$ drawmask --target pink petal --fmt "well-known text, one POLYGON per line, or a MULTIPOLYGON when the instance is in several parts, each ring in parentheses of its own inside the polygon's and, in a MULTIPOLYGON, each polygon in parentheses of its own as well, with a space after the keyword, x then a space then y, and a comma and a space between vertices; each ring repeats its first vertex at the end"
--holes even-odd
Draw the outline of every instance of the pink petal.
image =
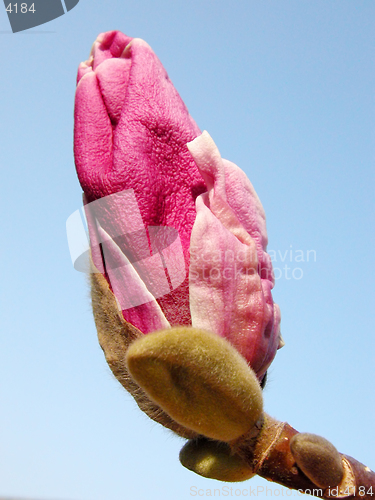
POLYGON ((226 183, 225 185, 227 200, 228 203, 235 213, 238 219, 245 229, 255 241, 257 249, 259 264, 262 271, 262 276, 266 277, 274 286, 274 278, 270 256, 266 253, 265 249, 267 248, 268 240, 266 228, 266 220, 265 213, 258 196, 245 173, 235 164, 227 160, 223 159, 226 183))
MULTIPOLYGON (((170 293, 158 299, 169 321, 174 324, 191 324, 188 302, 188 276, 190 235, 195 219, 195 198, 207 189, 185 144, 201 133, 190 115, 159 60, 147 43, 139 39, 132 39, 118 32, 109 32, 99 36, 93 47, 90 59, 81 65, 79 72, 83 75, 77 87, 75 141, 75 156, 78 175, 88 202, 128 189, 133 189, 140 211, 144 227, 155 226, 165 226, 174 228, 178 231, 186 265, 182 268, 185 275, 184 281, 170 293), (84 80, 89 77, 92 88, 91 92, 84 80)), ((121 234, 121 215, 112 221, 109 213, 101 222, 103 229, 113 237, 108 227, 118 223, 116 234, 121 234)), ((117 242, 122 251, 127 254, 122 242, 117 242)))
POLYGON ((179 287, 186 277, 185 261, 178 233, 174 228, 162 227, 153 227, 145 228, 133 190, 126 190, 89 203, 85 200, 85 211, 90 234, 92 258, 96 268, 106 276, 122 310, 124 318, 145 333, 165 327, 169 324, 164 315, 160 316, 161 310, 155 299, 159 298, 170 293, 171 289, 179 287), (109 234, 103 227, 103 223, 107 227, 109 234), (155 317, 151 318, 151 312, 155 317))
POLYGON ((252 198, 252 187, 249 182, 245 182, 242 174, 237 167, 221 159, 220 154, 208 133, 204 133, 188 145, 190 151, 206 183, 209 187, 209 192, 199 196, 196 203, 197 215, 191 237, 190 270, 190 304, 193 326, 206 329, 228 339, 248 361, 261 379, 275 355, 279 342, 279 311, 274 306, 271 294, 272 280, 260 279, 258 252, 266 263, 263 246, 259 250, 259 241, 266 241, 264 214, 258 198, 252 198), (231 196, 228 200, 227 193, 228 180, 226 178, 227 170, 232 183, 231 196), (244 205, 239 205, 234 196, 235 192, 244 205), (247 223, 249 233, 240 220, 239 216, 247 223), (250 231, 257 237, 257 241, 251 236, 250 231), (230 206, 229 201, 234 205, 235 210, 230 206))
POLYGON ((83 76, 77 86, 75 102, 75 114, 74 147, 75 160, 77 172, 83 189, 89 200, 100 197, 100 191, 95 181, 98 175, 103 176, 112 168, 113 157, 112 152, 112 129, 110 120, 103 102, 95 73, 90 71, 83 76))
POLYGON ((164 270, 163 263, 158 253, 150 257, 147 236, 132 192, 126 191, 89 203, 84 199, 86 216, 90 235, 91 251, 93 262, 96 268, 106 276, 125 319, 143 332, 147 333, 170 326, 152 292, 161 294, 169 292, 169 284, 164 270), (113 238, 102 228, 101 223, 102 216, 113 209, 116 217, 115 209, 125 203, 128 208, 127 218, 123 222, 123 235, 113 234, 113 238), (138 254, 131 253, 132 263, 119 247, 115 240, 130 235, 130 239, 136 233, 138 243, 146 241, 146 249, 138 249, 138 254), (142 263, 141 257, 145 257, 145 261, 142 263))
MULTIPOLYGON (((145 334, 153 331, 170 327, 170 325, 153 295, 148 289, 137 271, 137 267, 132 264, 121 251, 114 241, 103 229, 99 227, 98 232, 100 240, 103 244, 103 250, 106 267, 111 287, 126 320, 136 327, 145 334)), ((159 281, 156 285, 160 291, 164 285, 169 292, 169 287, 158 255, 153 258, 152 257, 148 260, 147 264, 153 272, 153 278, 159 281)))

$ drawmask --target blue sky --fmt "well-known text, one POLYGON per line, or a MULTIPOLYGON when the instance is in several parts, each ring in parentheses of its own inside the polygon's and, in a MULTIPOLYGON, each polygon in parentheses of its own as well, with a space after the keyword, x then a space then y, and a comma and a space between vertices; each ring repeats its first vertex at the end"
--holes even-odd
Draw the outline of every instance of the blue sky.
MULTIPOLYGON (((168 0, 131 2, 83 0, 63 17, 28 31, 12 35, 5 9, 0 9, 1 64, 0 145, 3 177, 2 214, 2 256, 0 379, 0 496, 66 500, 188 500, 198 488, 205 492, 226 485, 194 475, 179 464, 178 454, 183 442, 144 416, 110 373, 96 340, 85 276, 72 268, 65 230, 66 218, 81 206, 81 191, 75 172, 73 156, 73 110, 76 72, 79 62, 86 59, 98 33, 116 28, 131 36, 145 39, 158 55, 201 130, 208 130, 224 157, 238 164, 248 174, 266 210, 269 243, 278 277, 273 296, 282 309, 282 333, 287 345, 279 352, 269 372, 269 382, 264 393, 266 412, 302 431, 320 434, 332 441, 338 449, 375 469, 374 338, 374 76, 373 25, 375 6, 373 0, 294 0, 238 1, 231 4, 223 0, 179 2, 168 0)), ((281 487, 255 478, 237 488, 269 487, 276 496, 281 487)))

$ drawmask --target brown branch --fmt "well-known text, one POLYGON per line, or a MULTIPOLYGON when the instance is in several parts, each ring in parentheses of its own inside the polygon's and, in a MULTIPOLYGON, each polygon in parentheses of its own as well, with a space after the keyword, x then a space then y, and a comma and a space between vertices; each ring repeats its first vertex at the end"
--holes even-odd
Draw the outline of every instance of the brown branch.
POLYGON ((367 467, 349 456, 340 454, 344 471, 344 476, 340 484, 323 489, 312 482, 299 468, 290 448, 290 440, 299 432, 286 423, 280 422, 265 414, 265 422, 255 442, 253 438, 249 440, 242 438, 231 444, 232 451, 242 457, 252 468, 256 474, 270 481, 278 483, 286 487, 304 492, 323 499, 334 498, 347 498, 355 500, 375 500, 375 473, 367 467))

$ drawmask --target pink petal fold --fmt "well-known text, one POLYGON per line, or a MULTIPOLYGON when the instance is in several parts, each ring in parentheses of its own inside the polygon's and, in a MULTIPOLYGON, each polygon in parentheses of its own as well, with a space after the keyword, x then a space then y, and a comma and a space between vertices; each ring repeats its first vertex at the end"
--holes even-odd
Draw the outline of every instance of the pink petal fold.
POLYGON ((279 328, 280 316, 278 307, 273 304, 271 290, 273 283, 271 262, 265 251, 267 239, 264 213, 260 203, 250 183, 238 167, 222 159, 218 150, 207 131, 187 145, 209 189, 207 193, 200 195, 196 202, 197 215, 191 235, 189 282, 192 323, 194 327, 206 329, 228 339, 248 361, 261 380, 279 347, 279 328), (266 278, 262 279, 261 262, 266 266, 266 278), (232 182, 229 188, 228 178, 232 182))

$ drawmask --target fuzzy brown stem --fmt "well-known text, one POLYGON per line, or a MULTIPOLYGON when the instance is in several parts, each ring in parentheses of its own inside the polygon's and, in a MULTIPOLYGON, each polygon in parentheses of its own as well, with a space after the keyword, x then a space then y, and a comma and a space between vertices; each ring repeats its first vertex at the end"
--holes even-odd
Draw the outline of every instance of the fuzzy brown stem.
POLYGON ((341 454, 344 471, 344 477, 340 485, 325 489, 320 488, 311 481, 305 475, 298 467, 290 449, 290 439, 299 432, 285 422, 280 422, 265 414, 265 421, 255 443, 244 439, 231 444, 233 451, 244 459, 253 469, 255 473, 269 481, 276 482, 288 488, 313 495, 318 498, 328 499, 337 498, 346 498, 356 500, 375 500, 375 473, 367 467, 349 456, 341 454))

